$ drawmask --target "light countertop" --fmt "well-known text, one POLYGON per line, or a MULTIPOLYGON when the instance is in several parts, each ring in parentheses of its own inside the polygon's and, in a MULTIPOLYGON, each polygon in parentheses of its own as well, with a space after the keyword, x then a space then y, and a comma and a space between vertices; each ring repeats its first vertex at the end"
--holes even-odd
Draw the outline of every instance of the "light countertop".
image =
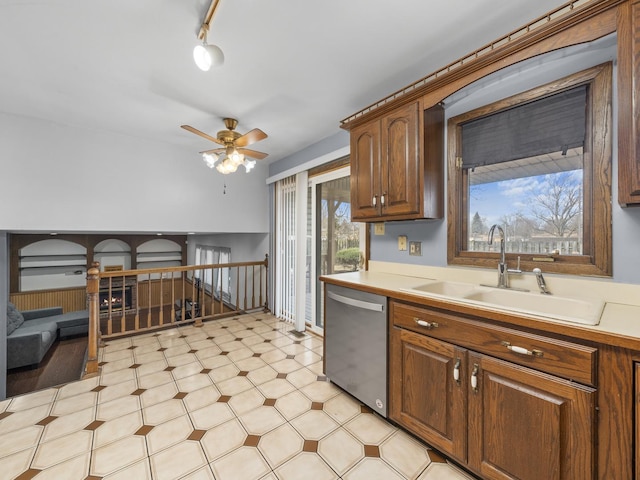
POLYGON ((640 306, 605 300, 605 304, 598 325, 583 325, 531 315, 517 314, 504 310, 474 306, 454 298, 434 298, 405 291, 435 280, 442 280, 442 278, 422 277, 375 271, 358 271, 324 276, 320 278, 327 283, 333 283, 358 289, 372 291, 392 298, 440 308, 446 308, 463 313, 468 313, 470 308, 476 310, 478 316, 494 320, 565 335, 640 350, 640 306))

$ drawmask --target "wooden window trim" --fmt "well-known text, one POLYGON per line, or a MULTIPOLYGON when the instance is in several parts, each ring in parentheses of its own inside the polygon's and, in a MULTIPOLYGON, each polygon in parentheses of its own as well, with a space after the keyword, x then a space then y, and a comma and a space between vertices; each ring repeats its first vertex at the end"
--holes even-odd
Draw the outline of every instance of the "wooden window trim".
POLYGON ((350 156, 348 155, 329 162, 310 169, 309 168, 308 175, 309 178, 333 171, 338 170, 342 168, 350 165, 350 156))
POLYGON ((578 275, 612 276, 611 193, 612 137, 612 63, 606 63, 462 114, 450 119, 448 125, 448 242, 447 255, 449 264, 479 267, 496 267, 499 253, 475 252, 464 250, 464 239, 468 237, 467 216, 468 183, 465 171, 457 166, 458 153, 461 142, 461 123, 510 107, 583 84, 589 85, 586 140, 584 150, 584 255, 560 255, 548 256, 550 261, 535 261, 542 255, 522 254, 506 254, 507 262, 514 266, 518 256, 521 260, 521 269, 526 272, 538 267, 548 272, 578 275))

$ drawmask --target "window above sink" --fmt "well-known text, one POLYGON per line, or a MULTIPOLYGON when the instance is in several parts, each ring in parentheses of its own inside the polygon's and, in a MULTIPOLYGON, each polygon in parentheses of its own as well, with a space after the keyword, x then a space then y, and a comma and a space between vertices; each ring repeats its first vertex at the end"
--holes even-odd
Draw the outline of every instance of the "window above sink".
POLYGON ((542 265, 547 272, 586 275, 611 276, 611 109, 612 65, 605 63, 450 118, 448 124, 448 191, 457 193, 449 196, 448 264, 493 267, 497 265, 499 254, 488 242, 488 227, 493 224, 501 225, 505 232, 505 250, 510 268, 520 259, 522 270, 529 270, 542 265))

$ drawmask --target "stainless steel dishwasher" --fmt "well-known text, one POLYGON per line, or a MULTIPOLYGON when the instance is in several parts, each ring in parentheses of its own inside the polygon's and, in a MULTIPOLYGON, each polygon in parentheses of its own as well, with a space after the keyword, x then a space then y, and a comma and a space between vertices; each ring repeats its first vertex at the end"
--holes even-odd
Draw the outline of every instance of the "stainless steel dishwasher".
POLYGON ((325 361, 327 378, 334 383, 383 416, 387 417, 387 298, 382 296, 330 284, 325 284, 325 340, 326 356, 325 361))

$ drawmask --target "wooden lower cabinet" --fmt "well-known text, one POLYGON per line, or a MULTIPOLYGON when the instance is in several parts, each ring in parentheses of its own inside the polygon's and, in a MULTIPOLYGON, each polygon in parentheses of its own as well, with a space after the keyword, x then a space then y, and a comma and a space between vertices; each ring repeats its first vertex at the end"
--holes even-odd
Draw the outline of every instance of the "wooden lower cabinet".
MULTIPOLYGON (((390 418, 485 479, 552 480, 594 479, 595 471, 594 450, 595 389, 454 345, 423 334, 392 326, 390 336, 390 418)), ((466 331, 464 337, 471 337, 474 332, 466 331)))
POLYGON ((584 386, 487 356, 475 353, 469 353, 467 370, 471 370, 470 381, 475 378, 476 388, 470 388, 468 399, 468 466, 486 479, 543 479, 553 480, 594 479, 594 435, 595 389, 584 386))
POLYGON ((390 340, 389 416, 436 448, 448 454, 463 463, 467 461, 467 390, 467 383, 462 381, 466 374, 462 360, 466 357, 466 350, 430 337, 394 327, 390 340), (458 381, 454 378, 456 368, 458 381))
POLYGON ((640 480, 640 362, 635 362, 634 365, 635 387, 634 400, 635 428, 635 465, 636 463, 635 476, 636 480, 640 480))

